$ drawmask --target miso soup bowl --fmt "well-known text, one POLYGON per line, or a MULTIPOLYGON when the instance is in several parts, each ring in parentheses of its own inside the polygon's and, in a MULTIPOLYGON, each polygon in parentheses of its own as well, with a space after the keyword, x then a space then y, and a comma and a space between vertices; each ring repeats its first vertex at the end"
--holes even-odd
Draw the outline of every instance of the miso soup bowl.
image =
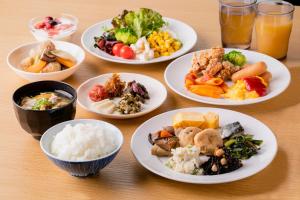
POLYGON ((15 115, 21 126, 25 131, 32 135, 35 139, 39 139, 46 130, 55 125, 62 122, 74 119, 76 111, 76 101, 77 97, 76 90, 72 87, 64 82, 52 81, 39 81, 24 85, 15 91, 12 97, 15 115), (54 91, 59 92, 70 98, 70 103, 62 107, 54 109, 44 110, 31 110, 22 108, 20 104, 22 99, 27 96, 33 96, 38 94, 42 92, 52 92, 54 91))
POLYGON ((56 125, 47 130, 43 135, 40 141, 40 146, 42 150, 51 161, 57 166, 62 169, 66 171, 73 176, 82 177, 97 175, 101 169, 105 168, 117 155, 123 143, 123 136, 120 130, 115 126, 109 123, 103 121, 91 119, 74 119, 76 120, 67 121, 56 125), (75 161, 69 160, 64 160, 59 158, 51 153, 51 145, 57 133, 63 130, 66 125, 70 125, 73 126, 78 123, 87 124, 85 123, 97 125, 104 127, 110 131, 110 135, 115 138, 116 143, 116 147, 113 151, 108 154, 101 157, 96 158, 92 160, 75 161))

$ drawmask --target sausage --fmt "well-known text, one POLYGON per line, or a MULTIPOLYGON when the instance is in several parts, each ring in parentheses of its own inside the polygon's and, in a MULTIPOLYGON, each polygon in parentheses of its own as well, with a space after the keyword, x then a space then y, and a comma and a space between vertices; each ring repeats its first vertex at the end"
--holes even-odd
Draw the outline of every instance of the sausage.
POLYGON ((265 72, 259 76, 262 77, 268 84, 270 82, 272 78, 272 74, 268 71, 265 72))
POLYGON ((263 74, 265 71, 266 73, 267 68, 266 64, 263 62, 257 62, 257 63, 250 65, 233 74, 231 77, 232 81, 235 82, 240 79, 241 79, 252 76, 257 76, 263 74))

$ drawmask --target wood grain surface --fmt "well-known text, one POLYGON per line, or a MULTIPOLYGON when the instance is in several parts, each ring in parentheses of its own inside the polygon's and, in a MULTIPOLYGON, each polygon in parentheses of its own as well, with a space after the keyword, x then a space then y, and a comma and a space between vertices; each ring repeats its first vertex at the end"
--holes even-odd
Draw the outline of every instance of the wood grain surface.
MULTIPOLYGON (((74 37, 73 42, 80 45, 80 38, 83 31, 92 24, 116 15, 124 9, 135 9, 141 7, 147 7, 155 9, 165 16, 181 20, 191 25, 198 33, 198 42, 194 50, 208 48, 220 44, 220 32, 218 14, 218 0, 153 0, 149 1, 117 0, 78 0, 74 1, 62 0, 40 1, 28 0, 16 1, 0 0, 0 129, 0 200, 16 199, 20 200, 67 199, 77 199, 81 200, 92 199, 172 199, 176 200, 187 199, 238 199, 245 200, 288 199, 295 200, 300 199, 300 175, 299 171, 300 161, 300 30, 300 8, 296 7, 288 57, 283 61, 288 67, 292 76, 292 81, 288 89, 281 95, 269 101, 255 105, 232 107, 224 107, 248 114, 262 121, 274 131, 278 139, 279 151, 271 165, 261 172, 249 178, 239 181, 225 184, 213 185, 196 185, 180 183, 162 178, 144 169, 135 159, 130 150, 130 139, 135 129, 144 121, 158 114, 172 109, 195 106, 210 106, 191 101, 177 95, 169 89, 167 101, 157 110, 145 116, 132 120, 107 120, 85 111, 81 107, 77 106, 76 118, 91 118, 105 120, 118 126, 122 131, 125 137, 125 142, 123 147, 115 160, 96 177, 88 178, 76 178, 69 175, 52 164, 42 152, 37 141, 21 129, 14 115, 11 100, 13 91, 27 82, 21 79, 9 69, 6 63, 6 55, 17 46, 35 40, 29 31, 28 26, 29 19, 36 16, 55 15, 62 13, 69 13, 79 17, 79 28, 74 37)), ((147 65, 139 65, 135 66, 106 62, 88 55, 81 69, 65 81, 77 87, 84 81, 92 77, 109 72, 132 72, 145 74, 155 78, 164 83, 163 73, 169 62, 147 65)))

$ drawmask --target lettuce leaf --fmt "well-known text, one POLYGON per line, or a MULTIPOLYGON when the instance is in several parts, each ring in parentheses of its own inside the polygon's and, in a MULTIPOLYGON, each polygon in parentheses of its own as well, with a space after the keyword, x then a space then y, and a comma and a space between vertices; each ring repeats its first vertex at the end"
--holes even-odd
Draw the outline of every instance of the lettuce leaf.
POLYGON ((167 23, 163 20, 161 15, 157 12, 151 9, 145 8, 141 8, 137 11, 130 11, 124 10, 121 15, 117 16, 118 17, 113 18, 112 23, 115 29, 125 28, 129 28, 133 30, 138 37, 146 36, 150 34, 154 31, 156 31, 163 26, 163 25, 167 23))

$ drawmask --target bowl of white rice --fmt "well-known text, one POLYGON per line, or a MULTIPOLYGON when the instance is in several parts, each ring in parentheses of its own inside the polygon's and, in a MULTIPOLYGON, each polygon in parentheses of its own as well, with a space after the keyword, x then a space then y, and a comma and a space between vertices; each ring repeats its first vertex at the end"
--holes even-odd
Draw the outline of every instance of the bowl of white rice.
POLYGON ((100 170, 107 166, 115 157, 119 151, 123 143, 123 136, 121 132, 118 128, 111 124, 103 121, 90 119, 75 119, 58 124, 47 130, 43 135, 40 141, 41 148, 48 158, 58 166, 69 173, 74 176, 86 176, 98 174, 100 170))

